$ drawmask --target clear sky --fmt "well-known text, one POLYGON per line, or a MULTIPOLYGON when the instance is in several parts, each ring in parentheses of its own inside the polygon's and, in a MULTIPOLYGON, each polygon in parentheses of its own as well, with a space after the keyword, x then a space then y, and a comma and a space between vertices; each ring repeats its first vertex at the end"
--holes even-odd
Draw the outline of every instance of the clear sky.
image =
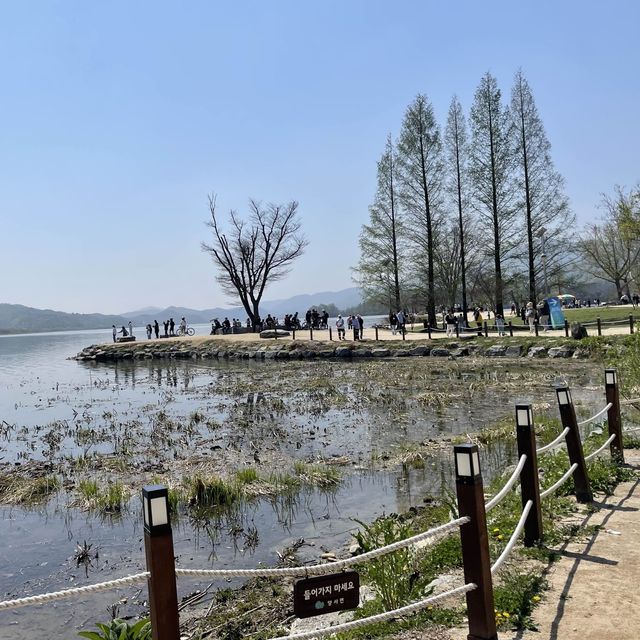
POLYGON ((596 218, 599 194, 618 184, 633 186, 640 178, 640 59, 638 2, 458 1, 271 1, 107 2, 27 0, 0 4, 0 301, 71 311, 123 312, 147 306, 179 305, 202 308, 228 303, 214 281, 211 261, 199 248, 207 236, 207 194, 216 191, 220 208, 244 211, 249 197, 277 203, 297 198, 310 247, 288 279, 268 289, 267 299, 352 286, 350 268, 358 259, 357 239, 374 192, 376 163, 389 132, 397 136, 406 106, 419 91, 428 94, 442 123, 453 93, 457 93, 467 111, 482 73, 492 71, 508 100, 514 72, 521 66, 531 85, 552 144, 555 163, 566 178, 571 203, 581 223, 596 218))

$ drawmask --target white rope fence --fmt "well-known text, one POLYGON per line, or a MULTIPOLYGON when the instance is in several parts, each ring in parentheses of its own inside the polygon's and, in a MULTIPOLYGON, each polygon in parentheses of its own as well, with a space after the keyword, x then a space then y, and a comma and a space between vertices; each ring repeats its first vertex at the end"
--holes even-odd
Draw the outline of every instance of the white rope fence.
POLYGON ((636 427, 636 428, 629 429, 625 429, 623 432, 623 434, 631 433, 635 432, 640 431, 640 427, 636 427))
POLYGON ((485 511, 488 512, 500 503, 502 500, 508 493, 520 476, 523 468, 527 459, 527 457, 524 453, 520 458, 518 463, 512 475, 500 492, 493 497, 490 501, 485 504, 485 511))
POLYGON ((540 454, 550 450, 558 446, 562 443, 566 436, 569 432, 569 427, 566 427, 553 441, 541 447, 536 449, 536 453, 540 454))
POLYGON ((423 540, 433 537, 451 533, 452 531, 469 522, 470 518, 465 516, 416 535, 350 558, 328 563, 298 567, 282 568, 246 569, 186 569, 176 568, 175 572, 177 576, 221 578, 244 577, 302 577, 314 575, 322 575, 337 572, 347 567, 365 562, 386 554, 414 545, 423 540))
POLYGON ((394 610, 385 612, 365 618, 351 621, 322 629, 273 638, 270 640, 307 640, 313 638, 317 638, 362 627, 371 624, 384 621, 406 615, 419 611, 429 606, 437 604, 442 601, 451 597, 462 595, 477 588, 476 584, 470 583, 459 587, 394 610))
POLYGON ((509 555, 521 533, 528 515, 534 502, 530 499, 525 505, 518 523, 509 541, 501 554, 491 567, 491 571, 492 575, 498 571, 509 555))
POLYGON ((637 398, 633 399, 629 399, 623 400, 619 403, 622 405, 627 405, 640 403, 640 398, 637 398))
POLYGON ((554 484, 550 487, 544 491, 540 493, 540 497, 544 498, 556 491, 573 473, 578 466, 578 463, 574 463, 564 475, 554 484))
POLYGON ((609 410, 613 405, 613 403, 608 403, 601 411, 597 413, 593 416, 583 421, 579 422, 578 421, 578 426, 582 426, 594 421, 609 410))
POLYGON ((598 455, 606 449, 612 442, 616 438, 616 434, 613 434, 605 441, 601 447, 587 456, 585 456, 585 461, 589 461, 598 455))
POLYGON ((93 593, 117 588, 144 581, 151 575, 148 571, 137 574, 101 583, 53 592, 0 602, 0 610, 12 609, 26 606, 46 603, 88 593, 93 593))

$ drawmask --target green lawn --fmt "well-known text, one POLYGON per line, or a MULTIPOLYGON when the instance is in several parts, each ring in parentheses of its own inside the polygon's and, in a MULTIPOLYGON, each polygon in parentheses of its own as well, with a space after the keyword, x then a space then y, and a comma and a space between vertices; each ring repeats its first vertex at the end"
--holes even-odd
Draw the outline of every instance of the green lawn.
POLYGON ((570 322, 595 322, 598 317, 603 321, 628 321, 629 315, 633 314, 636 319, 640 319, 640 309, 634 309, 630 304, 625 306, 581 308, 577 309, 563 309, 566 319, 570 322))

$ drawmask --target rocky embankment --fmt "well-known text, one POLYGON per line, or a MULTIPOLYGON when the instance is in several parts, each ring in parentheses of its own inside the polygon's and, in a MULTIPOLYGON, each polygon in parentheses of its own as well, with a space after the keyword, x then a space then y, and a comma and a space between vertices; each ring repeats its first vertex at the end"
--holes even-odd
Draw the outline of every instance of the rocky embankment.
POLYGON ((432 343, 384 342, 335 343, 323 341, 270 341, 267 345, 263 342, 239 342, 216 339, 172 339, 174 340, 118 344, 93 345, 84 349, 74 357, 79 361, 113 362, 127 360, 202 359, 258 359, 297 360, 321 358, 334 358, 446 357, 457 358, 471 356, 516 358, 520 357, 541 358, 589 358, 589 351, 580 348, 578 342, 551 341, 533 346, 529 343, 483 344, 482 339, 432 343))

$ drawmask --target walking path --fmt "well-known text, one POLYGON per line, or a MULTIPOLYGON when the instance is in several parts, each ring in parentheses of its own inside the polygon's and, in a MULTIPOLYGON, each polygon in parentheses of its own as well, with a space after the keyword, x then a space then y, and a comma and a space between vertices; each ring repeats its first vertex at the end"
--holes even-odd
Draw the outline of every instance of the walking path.
MULTIPOLYGON (((598 526, 596 530, 578 542, 573 542, 558 549, 562 557, 550 566, 548 577, 550 588, 545 594, 543 603, 532 614, 539 631, 499 633, 500 640, 637 640, 640 636, 640 477, 630 482, 619 484, 614 495, 595 502, 600 508, 596 513, 588 513, 581 521, 582 526, 598 526)), ((626 450, 625 455, 627 464, 640 471, 640 450, 626 450)))

